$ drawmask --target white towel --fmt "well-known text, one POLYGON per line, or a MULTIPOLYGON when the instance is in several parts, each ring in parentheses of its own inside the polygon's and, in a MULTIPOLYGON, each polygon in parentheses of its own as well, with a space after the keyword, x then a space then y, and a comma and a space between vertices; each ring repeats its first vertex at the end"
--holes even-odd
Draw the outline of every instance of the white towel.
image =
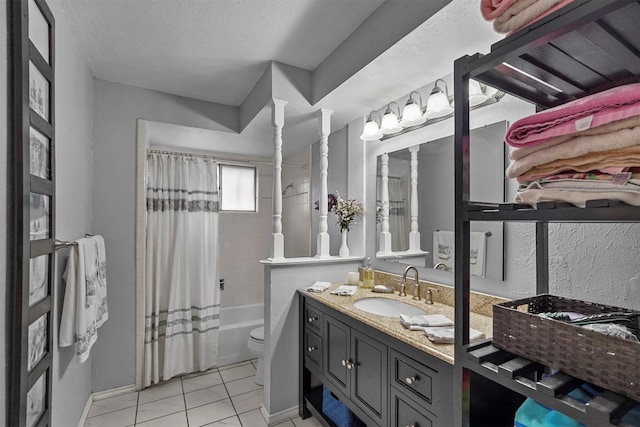
POLYGON ((452 320, 441 314, 427 315, 418 315, 412 316, 408 315, 400 314, 400 320, 403 325, 408 328, 413 330, 420 330, 426 327, 434 327, 451 326, 454 324, 452 320), (418 328, 416 329, 412 329, 411 327, 418 328))
POLYGON ((454 271, 455 247, 455 233, 452 231, 443 231, 437 230, 433 232, 433 265, 440 263, 446 264, 448 271, 454 271))
MULTIPOLYGON (((425 329, 425 334, 431 342, 442 343, 454 343, 455 335, 454 328, 450 327, 430 327, 425 329)), ((470 342, 481 340, 486 338, 485 334, 481 332, 471 328, 469 330, 470 339, 469 337, 470 342)))
POLYGON ((99 299, 98 292, 98 282, 99 266, 97 241, 92 238, 81 239, 87 243, 77 247, 83 252, 84 265, 86 301, 87 306, 92 305, 96 305, 99 299))
POLYGON ((470 232, 470 271, 472 275, 483 277, 485 276, 485 268, 486 264, 485 260, 487 237, 485 232, 470 232))
POLYGON ((104 239, 101 235, 96 235, 91 238, 95 241, 97 249, 97 263, 98 267, 97 278, 97 297, 96 326, 100 328, 108 318, 107 290, 106 269, 106 253, 104 239))
POLYGON ((320 282, 318 281, 314 283, 314 284, 307 288, 308 291, 313 292, 321 293, 329 287, 331 286, 331 282, 320 282))
MULTIPOLYGON (((434 231, 433 236, 433 265, 440 263, 447 265, 447 271, 455 271, 455 233, 452 231, 434 231)), ((483 277, 485 276, 486 260, 486 250, 487 238, 485 232, 471 232, 470 237, 470 271, 472 275, 483 277)))
POLYGON ((346 296, 350 296, 355 294, 357 290, 357 286, 342 285, 329 293, 339 295, 346 296))
POLYGON ((77 241, 77 246, 71 246, 68 261, 64 275, 66 284, 59 334, 59 347, 67 347, 75 344, 76 359, 82 363, 88 359, 90 349, 97 339, 96 314, 96 304, 87 304, 85 264, 84 254, 91 248, 96 248, 93 240, 84 238, 77 241))

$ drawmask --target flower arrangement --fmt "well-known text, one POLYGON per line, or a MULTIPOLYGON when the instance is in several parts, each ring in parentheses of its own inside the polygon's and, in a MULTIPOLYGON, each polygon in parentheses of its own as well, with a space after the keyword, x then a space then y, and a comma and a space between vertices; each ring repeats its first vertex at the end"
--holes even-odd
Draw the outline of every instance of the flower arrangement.
POLYGON ((353 199, 343 199, 338 192, 335 203, 331 210, 338 216, 338 224, 342 230, 349 230, 351 225, 357 223, 356 218, 361 216, 365 213, 364 204, 353 199))

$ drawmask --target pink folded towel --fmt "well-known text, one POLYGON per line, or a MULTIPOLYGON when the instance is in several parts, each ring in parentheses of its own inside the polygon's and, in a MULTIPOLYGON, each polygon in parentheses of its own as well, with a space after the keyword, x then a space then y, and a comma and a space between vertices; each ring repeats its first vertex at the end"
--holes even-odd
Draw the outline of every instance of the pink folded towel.
POLYGON ((521 119, 511 125, 505 137, 505 143, 515 147, 534 145, 541 143, 550 138, 575 133, 634 116, 640 115, 640 82, 628 85, 620 86, 600 93, 584 97, 521 119))
POLYGON ((484 19, 488 21, 492 21, 499 17, 512 5, 519 0, 481 0, 481 12, 484 19))
POLYGON ((494 30, 499 33, 507 33, 508 36, 562 8, 574 0, 518 0, 515 4, 504 12, 503 15, 497 18, 494 23, 494 30))

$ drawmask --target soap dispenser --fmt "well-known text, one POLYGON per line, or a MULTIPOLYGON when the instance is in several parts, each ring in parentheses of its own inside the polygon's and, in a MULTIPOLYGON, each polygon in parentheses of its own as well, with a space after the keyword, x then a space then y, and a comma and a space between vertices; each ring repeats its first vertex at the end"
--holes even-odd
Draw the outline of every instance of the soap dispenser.
POLYGON ((366 266, 363 271, 363 288, 368 289, 369 289, 373 288, 374 284, 374 271, 372 267, 371 266, 371 261, 369 257, 367 259, 366 266))

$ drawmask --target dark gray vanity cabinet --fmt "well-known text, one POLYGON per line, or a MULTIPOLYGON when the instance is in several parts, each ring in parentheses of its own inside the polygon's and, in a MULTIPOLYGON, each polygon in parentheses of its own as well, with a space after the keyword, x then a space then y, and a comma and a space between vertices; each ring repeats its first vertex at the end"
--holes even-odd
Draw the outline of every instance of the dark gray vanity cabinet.
POLYGON ((326 386, 331 392, 369 426, 437 426, 448 427, 452 421, 452 366, 380 331, 301 294, 300 312, 301 317, 300 414, 304 418, 313 413, 324 425, 334 425, 322 415, 322 385, 326 386))
POLYGON ((341 391, 373 419, 383 425, 386 418, 387 396, 387 347, 378 341, 373 339, 329 315, 325 315, 325 321, 324 325, 326 341, 325 348, 326 371, 325 376, 327 380, 341 391))

